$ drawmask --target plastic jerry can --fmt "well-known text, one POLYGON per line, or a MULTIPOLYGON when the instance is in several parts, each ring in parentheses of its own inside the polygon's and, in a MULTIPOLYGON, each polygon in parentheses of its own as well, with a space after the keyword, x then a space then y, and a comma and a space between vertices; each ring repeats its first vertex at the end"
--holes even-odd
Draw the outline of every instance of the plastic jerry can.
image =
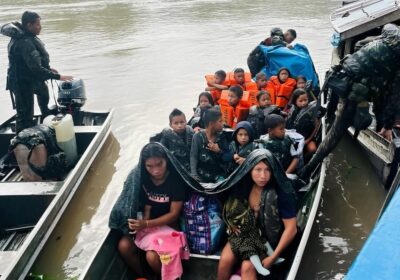
POLYGON ((67 165, 70 166, 76 162, 78 156, 77 151, 77 147, 73 120, 70 114, 63 115, 59 114, 53 119, 52 124, 55 130, 57 143, 59 147, 63 150, 66 155, 67 165))

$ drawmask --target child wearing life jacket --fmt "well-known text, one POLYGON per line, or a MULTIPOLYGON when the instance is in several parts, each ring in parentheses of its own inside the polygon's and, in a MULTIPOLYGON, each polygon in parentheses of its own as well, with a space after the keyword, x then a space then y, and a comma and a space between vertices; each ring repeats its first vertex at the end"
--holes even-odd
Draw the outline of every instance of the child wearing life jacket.
POLYGON ((249 122, 245 121, 240 121, 237 125, 235 130, 233 134, 233 139, 230 145, 230 150, 233 155, 233 159, 237 166, 242 164, 246 158, 253 150, 257 148, 257 145, 253 142, 255 138, 255 134, 253 128, 249 122))
POLYGON ((190 155, 190 168, 192 176, 202 182, 216 182, 221 180, 227 176, 227 170, 231 161, 232 157, 229 151, 229 143, 223 131, 223 124, 221 112, 215 109, 210 109, 205 111, 203 117, 205 128, 193 136, 190 155))
POLYGON ((267 84, 267 90, 271 96, 272 103, 278 106, 279 108, 284 109, 289 101, 293 91, 296 85, 296 81, 292 78, 290 78, 290 72, 288 68, 283 67, 278 71, 277 76, 272 76, 267 84))
POLYGON ((265 125, 267 129, 267 134, 261 137, 261 142, 263 147, 271 152, 280 162, 283 168, 287 174, 291 174, 295 172, 299 161, 298 157, 295 153, 294 141, 285 133, 285 119, 279 115, 273 114, 266 117, 265 121, 265 125))
POLYGON ((319 121, 317 117, 315 102, 309 103, 308 95, 306 91, 302 89, 296 89, 293 93, 290 104, 291 106, 288 113, 288 117, 286 127, 289 129, 294 129, 305 138, 304 146, 305 144, 305 158, 308 158, 314 154, 317 149, 315 141, 313 140, 317 132, 319 125, 319 121))
POLYGON ((246 78, 244 69, 242 68, 235 68, 233 75, 234 80, 232 84, 229 86, 240 86, 244 92, 245 91, 256 90, 256 85, 254 82, 250 81, 247 81, 246 83, 246 78))
POLYGON ((190 152, 191 148, 192 140, 194 133, 192 127, 186 124, 186 119, 185 115, 182 111, 178 109, 174 109, 169 116, 169 128, 165 128, 159 135, 151 138, 150 141, 157 141, 164 145, 177 159, 186 169, 190 169, 190 152), (156 138, 159 137, 159 139, 156 138))
POLYGON ((208 85, 205 89, 205 91, 209 91, 211 94, 214 102, 216 103, 219 99, 221 95, 222 90, 224 90, 228 89, 228 87, 225 83, 226 76, 226 72, 222 70, 219 70, 215 72, 214 77, 214 81, 208 81, 208 85))
POLYGON ((258 90, 266 91, 267 89, 267 84, 268 80, 266 74, 262 72, 260 72, 254 77, 256 78, 256 82, 258 90))
POLYGON ((248 115, 248 108, 241 107, 240 102, 243 96, 243 90, 239 85, 230 87, 228 93, 227 100, 223 99, 225 101, 220 103, 220 109, 223 115, 223 120, 225 124, 230 127, 234 128, 239 121, 247 120, 248 115))
POLYGON ((265 117, 270 114, 280 114, 281 110, 275 105, 271 105, 271 99, 270 94, 266 91, 260 91, 256 97, 258 105, 254 105, 250 107, 249 114, 247 120, 252 126, 255 132, 255 137, 258 138, 265 133, 266 130, 264 124, 265 117))

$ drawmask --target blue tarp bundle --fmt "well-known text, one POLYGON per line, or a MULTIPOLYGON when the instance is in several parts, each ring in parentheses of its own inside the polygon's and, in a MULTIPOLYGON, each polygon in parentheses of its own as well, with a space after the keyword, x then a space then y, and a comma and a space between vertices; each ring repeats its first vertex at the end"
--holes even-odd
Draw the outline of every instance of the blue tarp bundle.
POLYGON ((264 54, 265 58, 265 66, 260 70, 267 75, 268 79, 272 76, 277 74, 278 70, 283 67, 289 68, 292 77, 297 77, 295 76, 301 75, 305 76, 308 80, 312 80, 313 87, 315 88, 319 87, 319 80, 317 75, 313 64, 312 59, 306 46, 299 44, 295 44, 293 48, 290 49, 284 46, 269 46, 259 45, 264 54))

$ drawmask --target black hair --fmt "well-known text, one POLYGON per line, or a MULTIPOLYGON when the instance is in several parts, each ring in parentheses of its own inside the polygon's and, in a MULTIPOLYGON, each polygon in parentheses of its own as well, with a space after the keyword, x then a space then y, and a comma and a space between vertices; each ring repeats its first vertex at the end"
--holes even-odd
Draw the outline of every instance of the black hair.
POLYGON ((226 78, 226 72, 223 70, 219 70, 215 72, 215 76, 216 75, 222 79, 223 80, 227 79, 226 78))
POLYGON ((288 29, 287 32, 288 32, 295 38, 293 39, 297 38, 297 32, 293 29, 288 29))
POLYGON ((288 72, 289 77, 291 77, 291 74, 289 69, 285 67, 281 67, 278 72, 277 75, 279 81, 282 82, 279 77, 280 73, 285 70, 288 72))
POLYGON ((32 24, 38 19, 40 19, 40 17, 36 12, 26 11, 22 14, 21 20, 22 26, 26 29, 28 24, 30 23, 32 24))
POLYGON ((268 79, 267 78, 267 77, 265 73, 261 72, 260 72, 258 73, 257 73, 255 77, 256 79, 256 81, 262 78, 268 79))
POLYGON ((229 92, 230 91, 236 95, 239 99, 241 99, 243 95, 243 89, 239 86, 233 86, 229 88, 229 92))
POLYGON ((302 95, 306 94, 307 96, 308 98, 308 96, 307 92, 303 89, 296 89, 292 94, 291 98, 290 99, 289 105, 293 105, 297 107, 296 104, 297 99, 302 95))
POLYGON ((212 96, 209 92, 201 92, 199 95, 198 99, 198 103, 197 106, 201 105, 200 104, 200 99, 203 95, 204 96, 208 99, 211 106, 214 106, 214 102, 212 96))
POLYGON ((264 123, 265 128, 268 132, 269 129, 273 129, 280 125, 285 125, 286 123, 285 119, 281 116, 276 114, 270 114, 265 118, 264 123))
POLYGON ((306 83, 307 81, 306 77, 302 75, 298 75, 296 78, 296 82, 297 82, 302 79, 302 81, 303 79, 306 83))
POLYGON ((235 68, 234 70, 234 74, 239 73, 245 73, 244 69, 242 68, 235 68))
POLYGON ((270 35, 271 37, 276 36, 284 37, 283 36, 283 32, 281 28, 275 27, 276 28, 272 28, 270 31, 270 35))
POLYGON ((181 115, 185 116, 185 114, 180 110, 176 108, 169 114, 169 122, 171 123, 173 118, 177 116, 183 116, 181 115))
POLYGON ((213 109, 207 109, 209 110, 205 110, 205 111, 202 118, 204 123, 205 128, 207 128, 209 126, 210 122, 214 122, 220 119, 222 115, 222 114, 219 110, 213 109))
POLYGON ((140 158, 142 162, 143 166, 145 163, 145 161, 149 159, 154 157, 166 159, 167 161, 167 156, 165 152, 161 146, 157 143, 150 143, 146 145, 145 145, 142 150, 140 154, 140 158))
POLYGON ((270 93, 267 91, 259 91, 259 92, 256 96, 257 101, 259 102, 262 96, 264 95, 268 95, 269 99, 271 99, 270 93))

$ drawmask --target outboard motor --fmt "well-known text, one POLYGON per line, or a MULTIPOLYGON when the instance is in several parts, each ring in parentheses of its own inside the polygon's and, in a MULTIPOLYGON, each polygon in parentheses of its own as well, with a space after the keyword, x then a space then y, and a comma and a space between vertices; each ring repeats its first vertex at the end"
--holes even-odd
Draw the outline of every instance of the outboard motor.
POLYGON ((81 107, 83 107, 86 101, 86 93, 84 83, 82 79, 74 79, 70 81, 65 81, 58 84, 58 97, 57 101, 60 107, 60 111, 64 114, 68 113, 72 115, 75 124, 80 125, 82 117, 80 113, 81 107))

